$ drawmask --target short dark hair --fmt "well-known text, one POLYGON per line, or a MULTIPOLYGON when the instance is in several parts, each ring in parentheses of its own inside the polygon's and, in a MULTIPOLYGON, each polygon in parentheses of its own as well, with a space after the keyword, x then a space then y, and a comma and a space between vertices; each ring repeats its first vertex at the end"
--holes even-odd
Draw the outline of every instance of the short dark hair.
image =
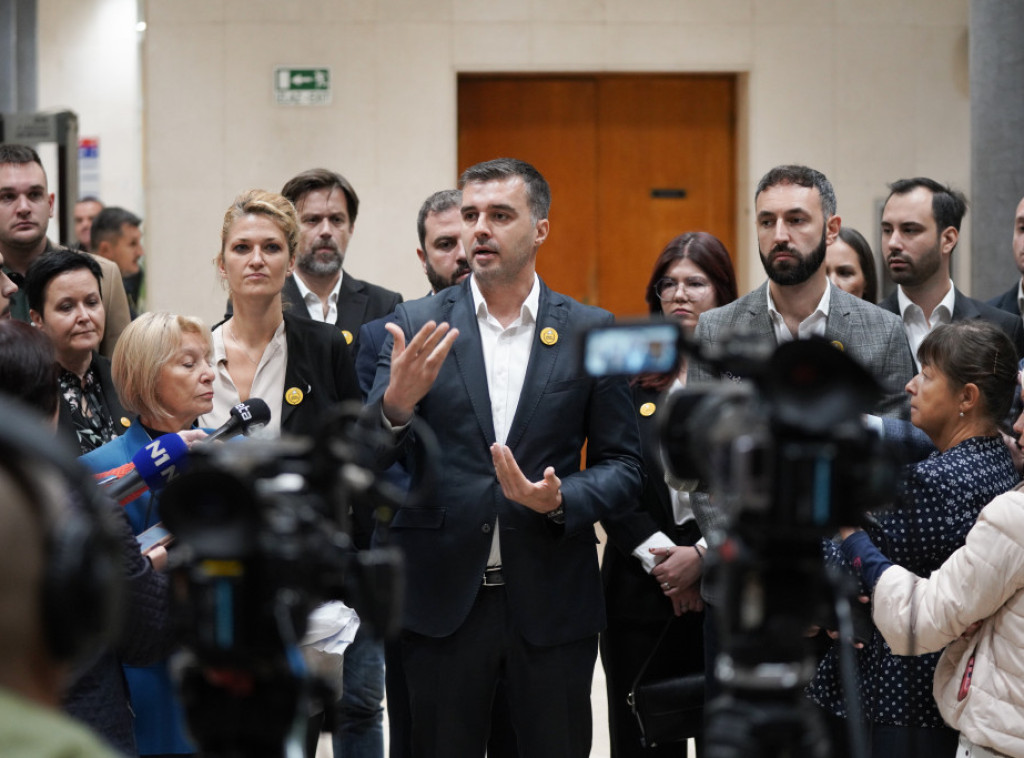
POLYGON ((823 173, 805 166, 793 164, 775 166, 762 177, 757 186, 755 193, 755 201, 760 194, 769 188, 782 184, 792 184, 809 188, 816 188, 819 192, 822 210, 826 220, 830 217, 835 215, 837 210, 837 201, 833 186, 823 173))
POLYGON ((425 240, 426 236, 426 219, 430 213, 441 213, 452 208, 459 208, 461 204, 462 192, 456 189, 449 189, 436 192, 429 196, 422 205, 417 215, 417 229, 420 248, 425 250, 426 246, 425 240))
POLYGON ((359 199, 354 189, 348 180, 340 174, 324 168, 315 168, 300 173, 288 181, 282 189, 281 194, 289 200, 298 208, 299 200, 311 191, 327 188, 338 188, 345 194, 350 226, 355 222, 358 213, 359 199))
POLYGON ((102 272, 99 265, 90 254, 62 248, 46 252, 31 263, 25 275, 25 290, 30 308, 42 316, 47 286, 56 277, 67 272, 83 269, 90 271, 94 275, 102 295, 102 272))
POLYGON ((59 370, 52 341, 40 330, 33 328, 30 324, 12 319, 0 320, 0 391, 18 399, 43 413, 47 418, 51 418, 57 411, 59 395, 58 380, 59 370))
POLYGON ((877 303, 878 285, 878 277, 874 259, 874 255, 870 245, 861 233, 854 228, 842 226, 838 237, 855 251, 865 280, 863 299, 872 303, 877 303))
POLYGON ((34 148, 27 145, 17 144, 9 143, 11 144, 0 144, 0 165, 5 164, 10 164, 21 165, 31 163, 35 163, 42 167, 42 163, 40 157, 34 148))
POLYGON ((527 200, 533 222, 548 218, 551 201, 550 186, 537 169, 527 162, 511 158, 500 158, 476 164, 466 169, 459 178, 458 186, 461 190, 469 182, 485 182, 516 177, 522 178, 526 186, 527 200))
POLYGON ((923 340, 918 350, 918 359, 921 365, 934 366, 945 375, 956 389, 971 382, 979 388, 987 419, 995 426, 1008 414, 1015 395, 1018 375, 1016 350, 1010 338, 997 326, 980 318, 936 326, 923 340))
POLYGON ((142 223, 142 219, 126 209, 114 206, 110 206, 102 209, 93 220, 91 228, 91 249, 96 250, 101 242, 111 240, 116 240, 122 236, 123 231, 122 227, 126 224, 133 227, 139 227, 142 223))
POLYGON ((932 194, 932 211, 939 233, 950 227, 955 228, 959 233, 963 217, 967 213, 968 203, 965 195, 961 192, 927 177, 915 177, 895 181, 889 185, 890 193, 886 200, 886 204, 893 195, 905 195, 918 188, 928 189, 932 194))

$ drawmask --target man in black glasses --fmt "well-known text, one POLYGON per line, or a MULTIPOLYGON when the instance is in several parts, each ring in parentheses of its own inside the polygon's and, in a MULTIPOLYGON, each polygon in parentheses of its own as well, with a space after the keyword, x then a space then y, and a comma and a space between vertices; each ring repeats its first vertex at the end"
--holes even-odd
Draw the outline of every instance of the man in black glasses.
MULTIPOLYGON (((32 147, 14 144, 1 144, 0 149, 0 254, 4 261, 3 273, 18 284, 32 262, 45 252, 55 248, 46 235, 49 220, 54 214, 54 195, 48 191, 46 175, 39 156, 32 147)), ((119 270, 115 263, 93 256, 100 265, 102 276, 101 296, 106 314, 104 338, 100 346, 100 352, 109 358, 120 334, 130 321, 128 302, 119 270)), ((10 295, 9 310, 11 316, 23 321, 29 321, 27 300, 25 294, 16 292, 10 295)))

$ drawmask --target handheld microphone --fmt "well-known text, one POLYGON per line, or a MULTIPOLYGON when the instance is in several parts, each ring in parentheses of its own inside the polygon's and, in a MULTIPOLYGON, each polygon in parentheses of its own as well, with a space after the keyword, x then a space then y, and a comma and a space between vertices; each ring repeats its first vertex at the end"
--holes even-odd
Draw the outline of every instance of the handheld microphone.
POLYGON ((105 486, 104 491, 110 498, 123 505, 133 500, 147 490, 155 491, 163 488, 179 472, 188 454, 188 444, 177 434, 165 434, 152 441, 138 451, 132 458, 133 470, 105 486))
POLYGON ((230 419, 204 439, 201 443, 206 443, 235 436, 241 434, 248 435, 266 425, 271 420, 271 412, 266 402, 259 398, 252 398, 236 405, 230 410, 230 419))

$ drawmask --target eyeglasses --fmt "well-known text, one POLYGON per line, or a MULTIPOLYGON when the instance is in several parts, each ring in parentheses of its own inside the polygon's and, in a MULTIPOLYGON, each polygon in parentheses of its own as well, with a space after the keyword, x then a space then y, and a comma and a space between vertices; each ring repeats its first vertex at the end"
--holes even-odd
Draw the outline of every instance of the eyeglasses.
POLYGON ((681 281, 667 277, 658 280, 655 286, 655 290, 661 300, 673 300, 680 288, 693 300, 699 300, 707 296, 712 288, 707 280, 697 277, 691 277, 681 281))

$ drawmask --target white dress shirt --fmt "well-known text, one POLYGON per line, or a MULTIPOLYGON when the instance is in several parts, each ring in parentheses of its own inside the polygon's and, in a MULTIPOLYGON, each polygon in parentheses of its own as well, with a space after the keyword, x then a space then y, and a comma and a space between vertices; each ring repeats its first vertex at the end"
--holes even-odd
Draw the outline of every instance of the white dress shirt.
POLYGON ((771 292, 771 286, 766 287, 768 313, 771 320, 778 345, 798 339, 806 339, 813 336, 818 337, 824 337, 825 333, 830 304, 830 285, 826 282, 824 293, 814 311, 798 325, 798 333, 794 336, 786 324, 784 318, 775 306, 771 292))
POLYGON ((955 300, 955 290, 950 279, 948 292, 933 310, 930 319, 926 318, 922 309, 908 298, 903 291, 902 287, 897 287, 897 296, 899 308, 904 324, 906 335, 912 351, 916 369, 920 371, 920 366, 917 355, 918 350, 925 337, 938 325, 951 323, 955 300))
POLYGON ((311 319, 317 321, 332 324, 336 323, 338 314, 337 307, 341 284, 344 274, 343 269, 339 274, 338 280, 327 299, 327 311, 326 316, 323 309, 324 304, 320 297, 307 287, 298 273, 292 274, 301 296, 311 319))
MULTIPOLYGON (((494 429, 497 443, 504 444, 517 409, 525 378, 536 329, 540 290, 539 279, 535 274, 533 286, 522 306, 519 317, 506 328, 490 313, 475 278, 470 277, 470 285, 480 334, 494 429)), ((501 565, 498 522, 495 523, 488 566, 501 565)))

